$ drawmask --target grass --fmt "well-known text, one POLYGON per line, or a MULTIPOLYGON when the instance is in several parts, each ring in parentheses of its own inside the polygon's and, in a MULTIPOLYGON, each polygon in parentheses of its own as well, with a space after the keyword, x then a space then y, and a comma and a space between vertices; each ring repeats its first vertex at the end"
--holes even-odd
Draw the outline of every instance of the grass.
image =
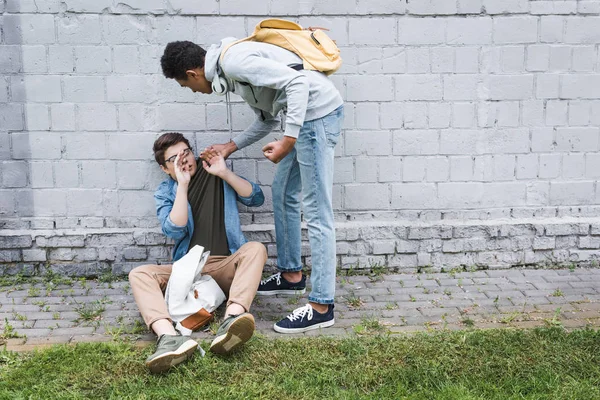
POLYGON ((31 353, 0 352, 0 399, 42 398, 55 399, 160 399, 164 398, 225 399, 454 399, 587 399, 600 398, 600 333, 592 330, 568 332, 553 327, 533 330, 498 330, 437 333, 395 337, 384 336, 338 339, 316 338, 295 338, 291 340, 270 340, 255 337, 243 351, 226 358, 208 354, 206 358, 197 357, 166 375, 152 377, 143 366, 143 359, 154 350, 152 346, 141 349, 126 343, 106 343, 62 345, 31 353))

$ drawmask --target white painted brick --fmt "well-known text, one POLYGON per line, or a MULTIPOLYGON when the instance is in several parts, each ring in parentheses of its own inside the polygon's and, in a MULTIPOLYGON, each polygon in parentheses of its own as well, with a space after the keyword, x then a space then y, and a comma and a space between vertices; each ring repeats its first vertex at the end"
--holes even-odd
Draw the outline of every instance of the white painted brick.
POLYGON ((405 47, 391 47, 387 48, 383 48, 382 73, 404 73, 406 70, 406 63, 407 65, 405 47))
POLYGON ((77 106, 76 119, 79 129, 90 131, 117 130, 116 108, 113 104, 99 103, 88 103, 86 104, 81 104, 77 106))
POLYGON ((493 36, 494 43, 498 44, 535 43, 537 40, 537 18, 528 16, 526 17, 515 17, 495 18, 493 26, 494 31, 493 36))
POLYGON ((477 73, 479 69, 479 49, 476 47, 456 47, 455 50, 455 72, 460 73, 477 73))
POLYGON ((544 102, 541 100, 532 100, 530 101, 523 101, 521 104, 522 119, 521 120, 523 126, 543 126, 545 121, 544 114, 544 102))
POLYGON ((575 100, 569 102, 568 111, 568 122, 570 126, 585 126, 589 125, 590 121, 591 113, 591 103, 587 101, 579 101, 575 100))
POLYGON ((476 75, 447 75, 443 77, 444 89, 443 99, 447 101, 458 100, 474 100, 478 98, 478 87, 480 78, 476 75))
POLYGON ((407 10, 409 14, 424 15, 448 15, 457 13, 457 6, 456 2, 451 2, 444 0, 424 0, 420 1, 414 1, 408 3, 407 10))
POLYGON ((501 49, 501 67, 503 72, 510 73, 520 73, 524 71, 525 50, 525 46, 503 46, 501 49))
POLYGON ((358 185, 345 185, 345 208, 349 210, 367 210, 388 209, 390 205, 389 192, 389 187, 385 184, 362 184, 358 185))
POLYGON ((539 162, 537 154, 528 154, 526 155, 518 155, 517 158, 516 179, 535 179, 538 174, 538 166, 539 162))
POLYGON ((550 190, 550 182, 527 182, 527 205, 534 206, 545 206, 549 204, 550 190))
POLYGON ((111 71, 111 48, 107 46, 79 46, 75 48, 75 69, 77 73, 106 73, 111 71))
POLYGON ((591 104, 591 108, 590 123, 593 125, 600 125, 600 101, 593 101, 591 104))
POLYGON ((393 133, 393 155, 414 155, 437 154, 439 151, 439 132, 434 130, 402 130, 393 133))
POLYGON ((600 14, 600 3, 592 0, 593 1, 579 1, 578 4, 578 12, 581 14, 600 14))
POLYGON ((17 212, 21 215, 27 216, 46 217, 66 216, 66 192, 61 189, 40 189, 42 190, 24 191, 18 194, 23 201, 17 201, 17 212))
POLYGON ((64 6, 68 12, 77 13, 87 13, 92 14, 97 13, 101 13, 106 10, 107 12, 110 11, 110 7, 106 1, 80 0, 64 0, 63 2, 64 6))
MULTIPOLYGON (((334 178, 334 183, 352 183, 354 180, 354 159, 350 157, 341 157, 335 159, 334 178)), ((269 161, 259 161, 259 176, 260 174, 260 170, 262 165, 268 166, 269 161)), ((371 168, 371 170, 375 170, 376 175, 376 168, 371 168)), ((270 182, 273 182, 272 178, 270 182)))
POLYGON ((269 2, 263 1, 264 2, 251 3, 241 0, 219 0, 220 8, 220 14, 249 15, 267 15, 269 7, 269 2))
POLYGON ((488 182, 493 181, 494 177, 493 170, 493 157, 490 155, 483 156, 474 157, 473 174, 473 181, 481 181, 488 182))
POLYGON ((407 65, 406 72, 413 73, 426 73, 430 72, 431 68, 430 56, 428 48, 406 48, 406 55, 407 65))
POLYGON ((600 154, 598 153, 593 154, 589 153, 585 155, 586 159, 585 178, 600 178, 600 154))
POLYGON ((526 183, 502 182, 504 183, 440 183, 438 186, 438 193, 441 206, 451 208, 468 208, 476 206, 495 207, 521 206, 526 204, 526 183))
POLYGON ((386 157, 379 159, 379 182, 402 182, 402 164, 403 160, 399 157, 386 157))
POLYGON ((8 88, 9 90, 8 80, 4 78, 0 78, 0 103, 4 103, 8 102, 8 88))
MULTIPOLYGON (((404 117, 403 103, 389 102, 380 104, 380 110, 381 119, 380 117, 381 128, 386 129, 403 128, 404 117)), ((359 116, 357 111, 356 113, 356 118, 358 122, 359 116)))
POLYGON ((447 28, 447 38, 446 43, 453 45, 491 44, 492 40, 492 18, 486 17, 480 17, 476 18, 449 18, 447 28))
POLYGON ((550 56, 550 47, 547 45, 531 45, 527 47, 527 71, 544 71, 548 70, 549 66, 550 56))
POLYGON ((489 77, 488 95, 490 100, 513 100, 528 99, 533 95, 534 77, 533 75, 493 75, 489 77))
POLYGON ((5 73, 18 72, 21 70, 22 63, 21 62, 21 50, 20 46, 3 45, 3 50, 0 54, 0 66, 1 70, 5 73))
POLYGON ((117 185, 119 189, 150 189, 149 180, 148 178, 151 173, 151 170, 155 168, 156 164, 151 161, 120 161, 116 163, 117 173, 117 185))
POLYGON ((28 187, 28 164, 23 161, 5 161, 0 164, 2 168, 2 183, 3 187, 7 188, 28 187))
POLYGON ((118 109, 119 129, 126 131, 154 131, 158 130, 158 126, 156 118, 156 109, 153 107, 146 107, 145 105, 137 104, 121 104, 116 108, 118 109))
POLYGON ((488 129, 481 131, 478 130, 456 129, 441 130, 440 149, 440 153, 445 154, 455 154, 518 153, 525 153, 529 152, 529 132, 525 129, 512 129, 502 130, 488 129))
POLYGON ((591 127, 587 128, 558 128, 556 137, 557 149, 559 151, 579 151, 583 152, 598 151, 598 148, 600 136, 600 129, 596 127, 591 127))
POLYGON ((574 71, 589 72, 593 72, 597 57, 597 52, 595 46, 578 46, 573 48, 573 53, 572 68, 574 71))
POLYGON ((579 179, 584 178, 585 174, 585 154, 564 154, 562 161, 562 177, 566 179, 579 179))
POLYGON ((447 128, 450 126, 451 114, 451 103, 431 103, 429 106, 429 128, 447 128))
POLYGON ((497 105, 497 112, 498 110, 497 119, 497 125, 500 127, 515 127, 519 126, 519 102, 499 102, 497 105))
POLYGON ((62 44, 99 44, 102 39, 100 21, 99 15, 90 15, 70 14, 57 20, 58 34, 58 41, 62 44))
POLYGON ((392 198, 391 205, 393 209, 414 209, 419 210, 436 208, 438 204, 436 184, 430 183, 403 183, 401 184, 392 184, 392 198))
MULTIPOLYGON (((311 15, 307 17, 300 17, 299 22, 304 28, 312 26, 322 27, 328 29, 327 35, 334 40, 338 46, 347 46, 352 44, 349 42, 347 29, 348 19, 344 17, 335 17, 311 15)), ((254 26, 248 26, 249 34, 253 33, 254 26)), ((272 8, 274 3, 271 3, 272 8)))
POLYGON ((74 72, 75 68, 74 63, 74 50, 72 46, 48 46, 48 61, 49 71, 52 73, 67 73, 74 72))
POLYGON ((187 89, 183 89, 175 80, 171 79, 159 79, 159 86, 158 90, 160 94, 160 98, 162 102, 167 103, 194 103, 198 99, 198 95, 194 94, 191 90, 187 89))
POLYGON ((159 125, 161 130, 169 131, 186 130, 196 131, 205 128, 205 112, 204 108, 197 105, 179 104, 161 104, 159 107, 159 125))
POLYGON ((569 105, 567 101, 555 100, 548 100, 546 103, 546 125, 561 126, 567 124, 567 111, 569 105))
POLYGON ((458 0, 458 14, 480 14, 482 11, 482 0, 458 0))
POLYGON ((589 182, 550 182, 550 205, 575 205, 592 204, 594 200, 594 182, 589 182))
MULTIPOLYGON (((353 12, 360 14, 364 14, 368 15, 373 14, 404 14, 406 10, 406 3, 393 0, 358 0, 357 7, 353 12)), ((274 3, 270 3, 272 8, 274 3)))
POLYGON ((403 182, 421 182, 425 181, 426 168, 426 164, 428 159, 424 157, 404 157, 402 165, 403 169, 402 172, 403 182))
POLYGON ((391 135, 389 132, 381 131, 347 131, 345 134, 345 145, 346 155, 389 155, 391 152, 391 148, 390 144, 391 140, 391 135))
POLYGON ((596 44, 600 42, 600 17, 570 17, 566 18, 565 43, 581 44, 587 43, 592 44, 596 44))
POLYGON ((152 152, 153 143, 159 135, 152 133, 117 133, 113 134, 109 134, 107 138, 108 148, 108 158, 114 160, 146 160, 153 159, 152 152))
POLYGON ((105 100, 105 93, 104 95, 105 87, 104 78, 99 76, 67 76, 63 77, 64 85, 65 101, 78 103, 87 102, 99 102, 105 100))
POLYGON ((432 158, 426 158, 426 181, 433 182, 441 182, 448 181, 449 177, 449 172, 450 168, 449 161, 447 157, 434 157, 432 158))
POLYGON ((216 0, 207 0, 200 2, 191 2, 187 0, 170 0, 169 2, 174 11, 180 14, 184 15, 188 14, 195 15, 204 15, 219 14, 219 2, 216 0))
POLYGON ((536 76, 536 97, 540 99, 551 99, 559 97, 559 85, 560 75, 556 74, 542 74, 536 76))
POLYGON ((395 78, 396 84, 396 100, 441 100, 442 96, 442 80, 440 75, 422 75, 417 75, 398 76, 395 78))
POLYGON ((394 88, 391 77, 381 75, 379 76, 349 76, 347 79, 347 101, 390 101, 394 99, 394 88))
POLYGON ((431 68, 432 72, 437 73, 444 72, 449 73, 454 72, 454 66, 455 62, 454 58, 455 52, 453 48, 449 47, 434 47, 430 49, 431 53, 430 55, 431 59, 431 68))
MULTIPOLYGON (((370 158, 356 158, 355 163, 355 168, 356 182, 373 183, 377 182, 377 164, 378 164, 377 160, 370 158)), ((348 182, 352 184, 352 181, 348 182)))
POLYGON ((543 154, 539 157, 540 159, 539 176, 542 179, 547 179, 558 178, 560 174, 561 166, 561 154, 543 154))
POLYGON ((23 14, 19 15, 13 14, 6 14, 3 18, 3 22, 4 44, 26 44, 30 45, 37 44, 48 44, 55 43, 55 39, 54 16, 41 14, 23 14))
MULTIPOLYGON (((6 0, 6 11, 12 13, 58 13, 60 10, 60 0, 6 0)), ((0 5, 0 11, 2 8, 0 5)))
POLYGON ((514 180, 515 176, 515 171, 516 161, 515 156, 509 155, 493 155, 493 175, 495 181, 499 181, 514 180))
POLYGON ((472 180, 473 176, 473 161, 472 157, 468 156, 455 156, 450 158, 450 181, 467 181, 472 180))
MULTIPOLYGON (((378 129, 380 125, 379 122, 380 115, 378 103, 356 103, 356 128, 361 129, 378 129)), ((400 107, 397 108, 400 113, 402 112, 400 107)))
POLYGON ((53 163, 53 167, 55 179, 55 186, 58 188, 75 188, 79 186, 79 167, 77 162, 71 161, 61 161, 53 163))
POLYGON ((113 44, 117 45, 124 44, 149 44, 152 37, 152 29, 149 18, 145 16, 122 16, 108 15, 102 17, 102 37, 107 44, 113 44))
POLYGON ((504 14, 521 13, 525 13, 529 11, 529 0, 505 0, 500 2, 493 0, 483 0, 483 6, 485 7, 486 13, 491 15, 496 14, 504 14))
MULTIPOLYGON (((95 216, 102 216, 103 212, 102 200, 102 191, 98 189, 78 189, 76 190, 69 190, 67 193, 67 210, 69 216, 80 216, 84 217, 95 216)), ((94 260, 97 257, 93 257, 94 260)))
POLYGON ((114 46, 112 50, 113 70, 116 73, 123 73, 128 74, 135 73, 139 72, 141 68, 138 47, 136 46, 114 46))
POLYGON ((153 200, 153 195, 151 191, 126 191, 122 190, 117 192, 118 199, 119 215, 129 217, 155 217, 156 212, 153 200))
POLYGON ((502 67, 501 69, 502 62, 501 58, 502 48, 501 46, 483 46, 481 50, 481 64, 479 70, 483 73, 487 74, 494 73, 498 73, 502 72, 502 67))
POLYGON ((191 16, 175 16, 173 17, 166 17, 158 18, 156 22, 156 27, 157 43, 164 44, 175 41, 194 41, 197 36, 196 35, 195 27, 196 23, 195 17, 191 16))
POLYGON ((57 131, 71 131, 75 130, 75 108, 74 104, 64 103, 58 104, 52 104, 50 107, 51 120, 52 130, 57 131))
POLYGON ((62 143, 65 148, 65 156, 64 158, 73 160, 90 159, 104 159, 107 157, 106 146, 106 138, 105 133, 66 133, 62 135, 62 143))
POLYGON ((349 21, 349 39, 350 43, 359 44, 369 44, 373 45, 388 44, 395 44, 397 36, 396 33, 396 18, 351 18, 349 21))
POLYGON ((445 43, 446 29, 446 19, 442 18, 416 18, 407 17, 398 19, 398 44, 414 45, 435 44, 440 44, 445 43))
POLYGON ((140 63, 140 72, 145 73, 160 73, 160 58, 162 55, 162 50, 158 46, 148 45, 143 45, 141 46, 137 46, 139 51, 140 63))
POLYGON ((224 37, 233 36, 231 37, 242 38, 248 36, 254 30, 254 26, 250 27, 250 32, 247 31, 245 22, 243 17, 233 17, 212 16, 208 17, 196 17, 197 31, 196 42, 202 45, 208 45, 219 42, 224 37))
POLYGON ((357 63, 357 67, 358 73, 363 74, 376 74, 382 72, 382 48, 372 48, 357 48, 356 51, 357 63))
POLYGON ((2 129, 13 130, 22 130, 24 127, 24 114, 22 105, 18 104, 10 103, 8 104, 0 104, 0 126, 2 126, 2 129))
POLYGON ((578 98, 586 98, 595 99, 600 98, 600 74, 588 75, 590 74, 581 74, 579 75, 566 75, 562 77, 561 96, 563 98, 571 99, 578 98))
POLYGON ((12 133, 12 142, 13 158, 24 159, 59 159, 61 156, 61 141, 59 136, 49 132, 29 132, 25 133, 12 133))
POLYGON ((418 129, 427 127, 427 104, 424 102, 407 102, 404 106, 404 127, 407 129, 418 129))
POLYGON ((11 80, 12 100, 20 102, 60 102, 62 99, 60 77, 58 76, 34 75, 27 75, 23 76, 12 76, 11 80))
POLYGON ((542 43, 557 43, 562 42, 565 22, 565 18, 558 16, 542 16, 540 19, 540 38, 542 43))
POLYGON ((29 165, 31 176, 31 188, 50 188, 54 186, 53 177, 52 163, 45 161, 36 161, 34 162, 30 162, 29 165))
POLYGON ((555 45, 550 47, 549 71, 557 72, 560 71, 567 71, 570 69, 572 57, 572 47, 570 46, 555 45))
POLYGON ((457 102, 453 102, 452 105, 452 126, 455 128, 469 128, 474 126, 475 122, 475 106, 473 103, 457 102))
POLYGON ((83 161, 81 164, 82 187, 87 188, 116 188, 116 162, 112 161, 83 161))
POLYGON ((109 76, 106 78, 107 92, 107 99, 111 102, 128 102, 145 103, 154 102, 156 99, 156 92, 157 82, 156 77, 148 76, 141 76, 129 75, 127 76, 109 76))
POLYGON ((48 106, 39 104, 27 104, 25 107, 25 115, 26 129, 33 131, 41 131, 50 129, 50 123, 49 118, 50 114, 48 106))
POLYGON ((42 45, 35 45, 33 46, 21 46, 22 67, 22 71, 28 73, 43 73, 47 72, 48 68, 47 62, 46 47, 42 45))

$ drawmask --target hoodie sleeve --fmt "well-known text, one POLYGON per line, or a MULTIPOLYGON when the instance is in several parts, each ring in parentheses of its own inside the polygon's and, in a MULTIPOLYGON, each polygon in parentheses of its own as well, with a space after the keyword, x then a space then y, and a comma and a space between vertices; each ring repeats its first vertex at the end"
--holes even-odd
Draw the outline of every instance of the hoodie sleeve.
POLYGON ((250 108, 256 113, 256 120, 245 130, 243 132, 232 139, 239 150, 258 141, 263 138, 279 125, 280 121, 278 117, 274 117, 270 114, 252 107, 250 108))
POLYGON ((285 91, 287 99, 287 114, 284 135, 297 138, 305 118, 309 95, 309 83, 306 76, 282 63, 261 56, 252 52, 230 51, 225 54, 223 59, 222 68, 226 76, 236 81, 245 82, 257 87, 267 87, 272 89, 285 91))

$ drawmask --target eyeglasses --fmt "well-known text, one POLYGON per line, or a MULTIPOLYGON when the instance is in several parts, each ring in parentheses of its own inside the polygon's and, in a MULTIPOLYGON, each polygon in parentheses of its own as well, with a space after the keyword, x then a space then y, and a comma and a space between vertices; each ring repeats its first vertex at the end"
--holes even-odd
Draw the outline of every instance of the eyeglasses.
MULTIPOLYGON (((165 160, 165 164, 170 163, 174 163, 175 160, 177 156, 177 155, 178 154, 174 155, 165 160)), ((183 150, 183 157, 186 157, 192 150, 189 148, 187 148, 183 150)))

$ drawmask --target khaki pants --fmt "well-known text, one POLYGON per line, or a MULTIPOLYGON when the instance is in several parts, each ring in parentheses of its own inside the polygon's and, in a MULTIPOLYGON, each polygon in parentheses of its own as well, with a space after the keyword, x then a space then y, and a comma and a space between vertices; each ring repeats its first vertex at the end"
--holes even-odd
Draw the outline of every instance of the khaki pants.
MULTIPOLYGON (((257 242, 247 242, 237 252, 229 256, 209 256, 201 275, 210 275, 218 284, 228 298, 227 306, 233 303, 240 305, 248 312, 259 285, 263 270, 267 257, 265 246, 257 242)), ((151 328, 152 324, 158 320, 170 318, 164 297, 164 293, 172 270, 172 265, 145 265, 133 269, 129 274, 129 279, 135 300, 147 326, 151 328)))

